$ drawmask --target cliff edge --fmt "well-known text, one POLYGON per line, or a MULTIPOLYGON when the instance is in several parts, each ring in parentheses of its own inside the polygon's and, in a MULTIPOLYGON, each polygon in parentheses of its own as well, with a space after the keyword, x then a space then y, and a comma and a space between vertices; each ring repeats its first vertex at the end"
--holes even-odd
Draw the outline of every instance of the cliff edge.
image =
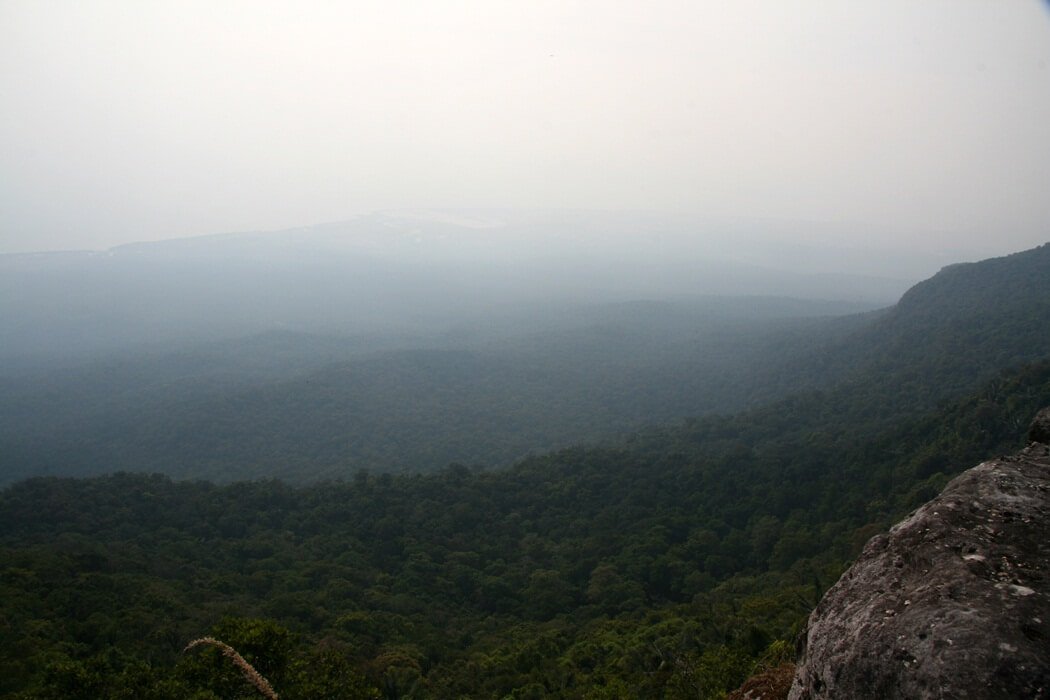
POLYGON ((1030 444, 1018 454, 984 462, 951 481, 943 492, 890 530, 868 542, 859 558, 826 594, 811 615, 801 644, 802 653, 789 696, 792 700, 834 698, 1050 698, 1050 409, 1042 410, 1029 431, 1030 444))

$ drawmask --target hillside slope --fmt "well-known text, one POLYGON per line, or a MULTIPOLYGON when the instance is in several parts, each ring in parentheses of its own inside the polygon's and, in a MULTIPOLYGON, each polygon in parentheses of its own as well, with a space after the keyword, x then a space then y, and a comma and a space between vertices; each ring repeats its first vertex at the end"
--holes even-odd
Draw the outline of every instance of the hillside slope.
POLYGON ((300 357, 291 363, 270 360, 250 343, 226 345, 229 353, 244 352, 246 364, 268 365, 277 369, 237 373, 238 356, 180 354, 43 374, 29 380, 8 377, 0 404, 0 481, 40 474, 92 474, 115 470, 160 471, 177 476, 226 480, 275 476, 298 481, 349 475, 362 468, 384 471, 429 471, 455 462, 499 467, 530 453, 599 440, 649 424, 767 405, 762 424, 799 414, 826 428, 850 423, 884 427, 974 389, 1003 369, 1038 359, 1050 352, 1050 244, 1010 256, 947 268, 909 291, 896 306, 884 311, 832 318, 796 316, 839 306, 766 299, 711 299, 695 304, 646 303, 592 308, 558 326, 468 342, 447 339, 438 347, 368 351, 367 340, 340 349, 336 340, 298 336, 305 347, 318 346, 317 354, 285 347, 280 357, 300 357), (770 403, 794 395, 787 405, 770 403), (799 395, 817 388, 822 395, 799 395))
POLYGON ((444 338, 336 338, 284 333, 191 348, 180 352, 144 354, 0 379, 0 482, 40 474, 87 474, 118 470, 154 470, 178 476, 228 480, 272 475, 299 481, 349 474, 364 467, 382 471, 429 471, 456 462, 502 466, 530 453, 596 440, 655 421, 745 406, 749 396, 734 389, 757 368, 769 363, 779 339, 803 338, 814 327, 841 334, 847 332, 851 318, 828 330, 824 315, 849 311, 851 305, 783 299, 721 298, 676 302, 647 302, 574 308, 509 317, 482 329, 444 338))
POLYGON ((92 698, 150 686, 159 698, 190 696, 203 680, 179 653, 186 641, 210 630, 251 649, 290 630, 300 636, 295 660, 329 649, 391 697, 504 697, 515 691, 558 697, 633 696, 649 698, 712 697, 739 684, 762 655, 778 657, 820 595, 865 540, 938 491, 951 476, 989 454, 1012 451, 1035 408, 1050 403, 1050 361, 999 377, 966 398, 883 430, 863 424, 821 431, 799 412, 792 430, 757 413, 702 421, 703 432, 695 426, 640 437, 619 447, 566 450, 525 461, 510 470, 478 474, 459 466, 428 475, 359 475, 351 482, 296 488, 274 481, 219 485, 124 473, 95 479, 34 479, 0 490, 0 669, 0 694, 26 690, 29 697, 52 697, 75 678, 92 698))

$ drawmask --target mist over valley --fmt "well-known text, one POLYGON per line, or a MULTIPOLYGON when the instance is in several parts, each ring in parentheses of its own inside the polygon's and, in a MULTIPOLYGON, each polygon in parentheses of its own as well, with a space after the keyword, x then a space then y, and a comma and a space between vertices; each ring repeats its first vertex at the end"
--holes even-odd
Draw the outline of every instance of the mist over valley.
POLYGON ((744 2, 301 2, 244 0, 125 3, 0 2, 0 612, 0 697, 21 700, 277 700, 745 700, 1043 697, 1050 684, 1050 499, 1050 131, 1050 4, 956 0, 766 3, 744 2))

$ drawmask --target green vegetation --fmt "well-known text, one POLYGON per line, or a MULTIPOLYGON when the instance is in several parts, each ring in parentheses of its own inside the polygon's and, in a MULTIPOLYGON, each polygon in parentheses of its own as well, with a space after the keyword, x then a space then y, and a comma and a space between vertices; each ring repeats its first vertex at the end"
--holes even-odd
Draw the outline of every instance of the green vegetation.
POLYGON ((682 303, 643 303, 596 307, 559 320, 530 321, 503 338, 492 329, 479 338, 470 333, 429 341, 437 347, 373 349, 364 341, 289 335, 258 337, 170 354, 159 354, 0 378, 0 482, 42 474, 87 475, 145 468, 177 476, 225 481, 273 476, 299 482, 341 476, 346 479, 363 467, 375 471, 434 471, 454 462, 505 467, 524 456, 604 438, 642 426, 710 412, 742 409, 752 400, 745 388, 763 386, 771 397, 804 387, 806 379, 780 385, 757 382, 756 367, 771 368, 784 342, 798 343, 814 328, 822 339, 840 335, 860 319, 797 318, 841 307, 773 298, 682 303))
POLYGON ((706 418, 673 429, 643 434, 617 447, 572 449, 524 461, 508 471, 478 472, 456 465, 432 475, 371 475, 299 489, 274 481, 217 485, 126 473, 85 480, 45 478, 21 482, 0 493, 2 612, 0 691, 31 697, 70 697, 71 687, 96 696, 172 697, 247 692, 235 671, 218 672, 216 658, 180 654, 187 641, 209 632, 244 652, 284 697, 368 697, 369 688, 387 697, 714 697, 739 683, 764 655, 781 656, 813 605, 867 538, 937 491, 951 475, 994 452, 1014 449, 1030 415, 1050 401, 1050 361, 998 378, 970 397, 885 430, 825 417, 850 413, 817 394, 732 418, 706 418), (342 677, 357 695, 327 695, 310 687, 342 687, 342 677))
POLYGON ((214 647, 183 652, 188 641, 209 635, 233 646, 270 681, 282 698, 718 698, 754 670, 783 662, 809 610, 868 538, 938 492, 951 476, 989 456, 1018 448, 1030 417, 1050 400, 1050 245, 1015 256, 949 269, 911 290, 895 308, 863 316, 789 323, 746 338, 771 345, 741 349, 734 365, 729 333, 714 362, 690 380, 666 358, 623 365, 622 347, 657 348, 639 313, 629 342, 611 351, 595 329, 565 334, 563 348, 589 340, 577 357, 553 351, 537 365, 527 343, 486 356, 443 349, 380 356, 362 378, 357 364, 313 370, 279 385, 249 386, 245 372, 193 374, 196 362, 145 364, 99 376, 55 375, 48 398, 9 378, 1 413, 6 477, 49 469, 86 473, 130 465, 140 470, 172 466, 170 475, 119 472, 87 479, 36 477, 0 490, 0 694, 20 698, 248 698, 256 692, 214 647), (402 447, 427 465, 473 438, 483 448, 545 426, 605 403, 620 416, 664 401, 679 411, 698 392, 710 408, 732 406, 736 413, 701 416, 590 447, 569 447, 494 470, 454 463, 433 471, 395 474, 329 461, 346 449, 346 409, 381 417, 353 434, 388 459, 402 447), (295 486, 275 479, 237 482, 172 481, 171 474, 242 475, 258 459, 253 476, 272 475, 279 464, 304 480, 332 471, 347 478, 295 486), (500 414, 509 391, 528 386, 520 413, 500 414), (209 402, 182 381, 183 369, 215 390, 209 402), (41 417, 55 404, 68 407, 49 436, 41 417), (105 402, 79 414, 69 406, 94 402, 106 380, 113 384, 105 402), (152 458, 158 445, 176 450, 170 461, 152 458), (597 375, 594 400, 579 393, 597 375), (557 382, 534 389, 548 370, 557 382), (509 365, 520 373, 500 380, 509 365))
MULTIPOLYGON (((601 441, 645 427, 713 413, 730 414, 814 389, 848 393, 861 384, 870 392, 848 407, 863 423, 931 410, 941 401, 970 392, 1004 368, 1041 359, 1050 347, 1050 244, 1012 256, 948 268, 913 289, 892 309, 849 316, 799 318, 840 306, 778 299, 704 300, 691 303, 639 303, 604 306, 513 324, 499 332, 464 331, 425 348, 380 350, 363 341, 275 335, 187 351, 0 378, 0 483, 43 474, 83 476, 118 471, 156 471, 179 477, 225 481, 275 477, 299 483, 354 475, 361 468, 375 472, 434 471, 454 462, 497 468, 551 449, 601 441)), ((816 422, 838 417, 809 411, 816 422)))

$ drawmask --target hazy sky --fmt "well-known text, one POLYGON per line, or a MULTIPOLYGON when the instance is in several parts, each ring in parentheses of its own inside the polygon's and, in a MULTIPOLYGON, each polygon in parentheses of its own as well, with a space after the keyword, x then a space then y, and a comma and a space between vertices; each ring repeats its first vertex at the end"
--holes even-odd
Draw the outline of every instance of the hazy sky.
POLYGON ((270 229, 339 219, 374 209, 414 207, 489 207, 671 210, 716 217, 762 217, 860 223, 889 230, 889 244, 966 245, 1019 249, 1050 240, 1050 9, 1036 0, 771 1, 617 1, 529 0, 327 2, 195 1, 61 2, 0 0, 0 251, 103 247, 123 242, 235 230, 270 229))

